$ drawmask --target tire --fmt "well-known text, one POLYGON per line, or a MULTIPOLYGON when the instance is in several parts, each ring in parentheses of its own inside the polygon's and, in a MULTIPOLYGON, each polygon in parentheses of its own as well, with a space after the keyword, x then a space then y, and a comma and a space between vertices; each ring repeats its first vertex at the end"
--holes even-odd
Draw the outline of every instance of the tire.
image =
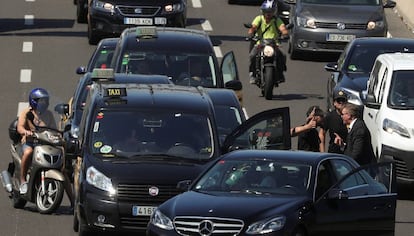
POLYGON ((87 30, 88 37, 88 41, 90 45, 94 45, 98 44, 99 40, 100 40, 99 37, 96 32, 93 31, 90 23, 88 21, 88 32, 87 30))
POLYGON ((290 58, 291 60, 295 60, 298 59, 298 55, 299 53, 298 51, 294 49, 293 42, 293 40, 294 42, 293 37, 289 40, 288 53, 290 54, 290 58))
POLYGON ((264 81, 263 94, 266 100, 272 100, 273 96, 274 78, 274 69, 271 67, 264 67, 264 81))
POLYGON ((48 178, 47 177, 44 181, 45 189, 45 194, 42 194, 43 191, 41 181, 36 187, 35 195, 36 194, 35 200, 36 206, 40 214, 49 214, 56 211, 56 210, 60 205, 62 201, 64 192, 63 182, 56 180, 48 178))
POLYGON ((86 3, 81 4, 81 2, 79 2, 79 0, 78 1, 78 3, 76 9, 77 18, 77 22, 80 23, 87 23, 87 7, 85 10, 84 4, 86 3))
POLYGON ((74 232, 78 232, 79 230, 79 221, 77 215, 76 206, 74 210, 73 223, 73 228, 74 232))

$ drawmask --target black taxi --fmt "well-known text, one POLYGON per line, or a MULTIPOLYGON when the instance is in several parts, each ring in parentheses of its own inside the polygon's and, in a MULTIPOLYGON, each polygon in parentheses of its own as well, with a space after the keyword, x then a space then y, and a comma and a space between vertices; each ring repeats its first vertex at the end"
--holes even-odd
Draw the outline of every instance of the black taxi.
POLYGON ((246 120, 239 102, 234 92, 228 89, 181 86, 170 84, 129 84, 96 82, 91 86, 82 117, 76 153, 78 157, 75 173, 75 189, 74 230, 81 235, 86 235, 90 232, 133 232, 144 233, 151 214, 160 204, 181 192, 176 186, 179 181, 196 178, 204 168, 223 153, 237 149, 258 148, 259 138, 261 144, 260 149, 290 149, 290 120, 288 108, 280 108, 260 113, 246 120), (257 130, 266 128, 270 124, 275 125, 272 132, 267 132, 269 137, 257 137, 257 130), (237 134, 246 129, 251 130, 248 135, 232 139, 233 134, 237 134), (263 145, 266 138, 270 143, 263 145), (234 127, 233 131, 225 130, 234 127), (271 144, 270 140, 277 142, 271 144))
POLYGON ((111 64, 111 67, 118 73, 145 74, 161 74, 169 76, 174 83, 180 85, 201 86, 205 87, 220 88, 228 87, 241 89, 241 83, 239 79, 238 71, 234 53, 231 51, 225 54, 220 63, 215 53, 212 41, 206 32, 199 30, 185 28, 153 27, 138 26, 124 30, 115 49, 111 64))

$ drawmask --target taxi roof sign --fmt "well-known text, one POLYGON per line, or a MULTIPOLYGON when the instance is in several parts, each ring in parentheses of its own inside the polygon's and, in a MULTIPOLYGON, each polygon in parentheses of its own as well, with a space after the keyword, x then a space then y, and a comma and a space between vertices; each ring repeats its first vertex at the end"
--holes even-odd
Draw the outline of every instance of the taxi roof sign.
POLYGON ((94 70, 93 68, 92 74, 91 76, 92 80, 103 79, 113 79, 114 77, 114 72, 113 68, 103 68, 105 69, 99 68, 95 68, 94 70))
POLYGON ((157 31, 156 27, 138 27, 137 26, 136 31, 137 38, 152 38, 157 37, 157 31))
POLYGON ((127 96, 127 93, 126 88, 105 88, 104 93, 104 97, 123 97, 127 96))

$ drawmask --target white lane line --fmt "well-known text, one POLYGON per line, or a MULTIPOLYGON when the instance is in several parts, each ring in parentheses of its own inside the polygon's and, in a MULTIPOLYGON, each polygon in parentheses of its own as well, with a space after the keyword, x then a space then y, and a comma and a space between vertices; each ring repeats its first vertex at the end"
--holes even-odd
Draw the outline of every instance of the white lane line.
POLYGON ((29 103, 27 102, 20 102, 19 101, 18 106, 17 116, 19 116, 21 112, 29 106, 29 103))
POLYGON ((33 43, 31 42, 23 42, 22 52, 32 52, 33 48, 33 43))
POLYGON ((213 47, 216 57, 218 58, 222 58, 223 56, 221 49, 219 46, 215 46, 213 47))
POLYGON ((33 25, 34 23, 34 15, 25 15, 24 18, 25 21, 24 22, 25 25, 33 25))
POLYGON ((202 8, 202 5, 200 0, 192 0, 193 9, 194 8, 202 8))
POLYGON ((32 70, 30 69, 21 69, 20 74, 20 82, 25 83, 30 83, 31 81, 31 76, 32 70))
POLYGON ((24 0, 27 2, 35 2, 35 0, 24 0))
POLYGON ((209 21, 207 20, 202 20, 201 23, 201 27, 202 27, 204 31, 213 31, 212 27, 209 21))

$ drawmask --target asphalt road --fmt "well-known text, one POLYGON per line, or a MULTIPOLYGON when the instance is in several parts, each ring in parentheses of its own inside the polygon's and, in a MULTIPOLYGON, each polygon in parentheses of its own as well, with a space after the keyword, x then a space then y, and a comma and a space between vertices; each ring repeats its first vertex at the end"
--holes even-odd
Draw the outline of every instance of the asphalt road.
MULTIPOLYGON (((76 7, 72 4, 72 0, 57 1, 47 0, 28 1, 5 1, 0 9, 0 47, 3 58, 0 64, 1 77, 0 96, 2 115, 0 122, 3 131, 0 135, 0 147, 4 154, 0 161, 0 168, 5 169, 10 158, 7 129, 12 119, 16 117, 19 103, 27 101, 29 91, 35 87, 45 87, 56 97, 66 102, 71 95, 79 77, 75 72, 76 67, 87 63, 88 59, 94 48, 87 43, 85 24, 77 24, 75 20, 76 7)), ((253 17, 259 13, 258 6, 228 5, 226 0, 202 0, 195 5, 189 0, 188 27, 207 30, 215 45, 223 54, 231 50, 235 52, 240 74, 244 87, 244 104, 249 114, 252 115, 266 109, 290 106, 292 126, 303 122, 307 108, 312 105, 326 106, 326 81, 330 75, 322 68, 327 62, 336 60, 337 55, 314 55, 306 60, 288 61, 287 81, 274 91, 274 100, 268 101, 261 97, 258 88, 248 83, 247 73, 248 63, 248 44, 245 40, 246 30, 243 26, 243 22, 250 22, 253 17)), ((72 215, 67 212, 69 203, 66 197, 59 211, 53 215, 41 215, 36 212, 33 204, 28 204, 24 210, 15 210, 5 192, 0 190, 0 235, 11 236, 35 235, 50 236, 54 235, 67 236, 77 235, 72 230, 72 215)), ((396 232, 397 236, 411 235, 414 230, 414 204, 412 199, 398 200, 396 232)), ((387 10, 391 34, 395 37, 413 37, 413 35, 405 26, 392 10, 387 10)), ((286 43, 281 50, 288 51, 286 43)), ((296 145, 295 138, 292 145, 296 145)))

